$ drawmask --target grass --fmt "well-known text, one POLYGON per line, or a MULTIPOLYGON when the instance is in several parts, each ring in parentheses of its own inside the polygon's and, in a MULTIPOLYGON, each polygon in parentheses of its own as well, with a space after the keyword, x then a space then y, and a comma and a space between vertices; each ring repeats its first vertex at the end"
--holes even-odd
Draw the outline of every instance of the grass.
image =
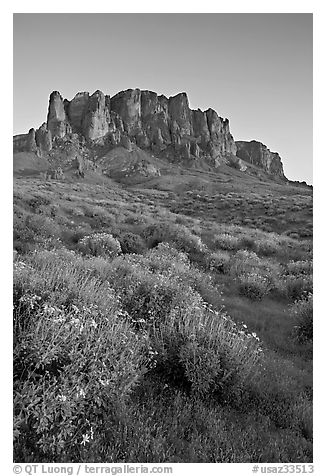
POLYGON ((18 252, 14 267, 14 455, 16 461, 39 462, 312 462, 312 290, 311 240, 297 231, 309 197, 277 185, 271 194, 261 186, 249 194, 220 189, 209 194, 194 192, 112 187, 93 184, 44 183, 36 179, 18 179, 15 184, 14 203, 14 245, 18 252), (244 224, 238 220, 240 207, 262 206, 262 195, 266 198, 264 209, 271 213, 270 232, 265 231, 267 220, 263 219, 258 227, 254 215, 244 224), (301 204, 292 231, 297 237, 282 232, 280 217, 295 203, 301 204), (216 215, 212 207, 218 203, 234 219, 224 222, 226 214, 216 215))

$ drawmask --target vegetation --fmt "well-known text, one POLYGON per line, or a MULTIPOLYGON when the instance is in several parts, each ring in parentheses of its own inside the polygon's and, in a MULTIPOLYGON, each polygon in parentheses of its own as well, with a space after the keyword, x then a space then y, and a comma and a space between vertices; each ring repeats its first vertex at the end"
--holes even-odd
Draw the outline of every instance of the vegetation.
MULTIPOLYGON (((209 205, 218 199, 215 193, 203 200, 186 191, 179 194, 149 189, 110 187, 85 183, 43 182, 38 179, 17 179, 14 193, 14 247, 18 253, 14 266, 14 457, 16 461, 37 462, 312 462, 312 250, 310 238, 299 233, 301 221, 292 222, 291 234, 282 230, 280 197, 270 194, 267 211, 275 209, 273 230, 267 231, 265 224, 239 223, 236 216, 244 203, 253 204, 260 196, 225 190, 224 214, 219 222, 209 205)), ((299 204, 305 200, 299 195, 290 197, 299 204)))

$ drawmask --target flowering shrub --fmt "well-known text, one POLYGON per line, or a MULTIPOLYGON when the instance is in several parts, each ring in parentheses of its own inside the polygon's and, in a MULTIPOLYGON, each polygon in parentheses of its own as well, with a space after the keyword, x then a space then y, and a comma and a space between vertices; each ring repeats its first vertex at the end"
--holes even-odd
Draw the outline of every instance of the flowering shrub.
POLYGON ((79 250, 85 255, 89 254, 95 256, 106 256, 111 258, 116 256, 121 253, 121 247, 119 241, 110 234, 106 233, 95 233, 97 234, 88 235, 80 240, 79 245, 79 250))
POLYGON ((241 240, 238 236, 234 236, 230 234, 226 233, 222 233, 220 234, 216 234, 214 237, 214 247, 218 249, 229 250, 235 250, 239 248, 241 241, 241 240))
POLYGON ((265 238, 260 238, 262 239, 257 239, 255 242, 255 247, 254 247, 257 253, 265 256, 269 256, 277 254, 280 250, 281 249, 280 244, 277 239, 265 238))
MULTIPOLYGON (((77 305, 53 299, 52 288, 55 281, 52 268, 43 257, 41 270, 18 261, 14 271, 14 343, 14 416, 15 458, 21 461, 72 461, 91 460, 100 447, 104 447, 114 420, 126 403, 130 393, 142 378, 147 369, 151 369, 154 353, 145 334, 134 332, 120 307, 119 298, 110 294, 111 305, 101 303, 102 284, 98 281, 92 281, 92 295, 85 298, 86 288, 82 291, 77 305), (40 271, 42 279, 50 285, 47 293, 36 279, 40 271)), ((52 252, 52 258, 56 259, 56 267, 61 260, 52 252)), ((59 273, 56 283, 60 283, 64 275, 59 273)), ((63 286, 62 293, 66 293, 68 289, 63 286)), ((40 263, 34 258, 33 265, 40 263)))
POLYGON ((97 276, 92 276, 88 269, 87 264, 82 257, 72 251, 64 250, 54 250, 34 253, 25 263, 15 263, 14 268, 14 300, 18 302, 20 298, 23 294, 30 293, 40 296, 42 300, 52 305, 62 305, 69 306, 82 304, 86 306, 95 302, 102 311, 117 310, 116 297, 112 289, 109 285, 107 281, 102 281, 97 276))
POLYGON ((308 293, 312 293, 313 289, 313 281, 311 275, 301 274, 296 275, 287 275, 283 277, 283 280, 287 297, 293 301, 300 299, 303 295, 308 293))
POLYGON ((270 282, 268 278, 259 274, 253 272, 251 273, 244 274, 239 277, 239 293, 253 300, 259 300, 263 298, 270 290, 270 282))
POLYGON ((300 261, 290 261, 287 265, 285 271, 286 274, 295 275, 308 275, 312 274, 313 268, 313 264, 312 260, 302 260, 300 261))
POLYGON ((35 247, 40 245, 53 247, 61 234, 61 228, 52 218, 42 215, 27 214, 15 214, 14 217, 13 229, 14 233, 14 246, 20 253, 24 254, 36 248, 35 247))
POLYGON ((300 299, 294 302, 290 307, 290 316, 294 318, 295 322, 295 333, 300 343, 311 342, 313 338, 313 293, 309 293, 300 299))
POLYGON ((14 357, 15 421, 16 453, 22 457, 29 441, 29 451, 33 451, 38 460, 45 461, 49 459, 65 461, 65 455, 69 455, 69 461, 80 461, 87 446, 89 460, 90 456, 89 451, 95 450, 97 446, 105 443, 105 427, 111 427, 112 411, 122 408, 130 392, 142 377, 146 364, 147 343, 145 337, 132 331, 126 321, 120 315, 103 315, 95 306, 67 311, 62 307, 49 306, 45 304, 39 308, 21 340, 19 335, 14 357))
POLYGON ((163 315, 180 302, 188 299, 189 290, 193 290, 201 294, 204 299, 209 301, 211 297, 218 301, 220 291, 212 285, 211 277, 192 266, 186 254, 178 251, 167 244, 161 243, 158 247, 147 252, 144 256, 128 255, 115 259, 112 263, 111 271, 107 269, 107 278, 112 285, 119 294, 128 312, 134 316, 141 316, 141 319, 146 319, 149 314, 159 317, 163 315))
POLYGON ((159 323, 153 330, 152 345, 157 354, 156 358, 157 362, 154 372, 173 385, 189 390, 204 399, 211 398, 232 399, 232 395, 237 395, 243 387, 249 384, 259 371, 262 352, 257 336, 246 332, 244 328, 239 327, 223 312, 214 311, 201 300, 200 296, 193 294, 185 305, 174 309, 163 323, 159 323))
POLYGON ((252 272, 260 267, 261 261, 255 252, 246 250, 240 250, 235 253, 231 260, 230 269, 232 274, 237 277, 243 275, 241 274, 246 274, 252 272))
POLYGON ((36 234, 41 237, 58 237, 60 234, 60 228, 56 222, 52 219, 48 217, 40 215, 29 215, 26 220, 26 226, 36 234))
POLYGON ((160 224, 150 225, 143 230, 143 235, 150 248, 156 246, 162 242, 173 244, 172 245, 177 249, 192 255, 206 252, 207 250, 200 237, 192 233, 186 226, 169 223, 162 223, 160 224))

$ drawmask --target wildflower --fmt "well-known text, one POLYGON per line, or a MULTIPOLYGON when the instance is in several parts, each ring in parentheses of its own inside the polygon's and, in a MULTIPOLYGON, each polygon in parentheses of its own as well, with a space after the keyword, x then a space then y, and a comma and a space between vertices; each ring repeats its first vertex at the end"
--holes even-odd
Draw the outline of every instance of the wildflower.
POLYGON ((62 394, 58 396, 59 401, 61 402, 65 402, 67 399, 68 398, 64 395, 62 394))
POLYGON ((81 388, 77 387, 77 398, 82 397, 83 399, 86 395, 85 391, 81 388))
POLYGON ((88 444, 90 441, 90 437, 87 433, 82 435, 83 439, 81 443, 79 443, 85 446, 87 442, 88 444))

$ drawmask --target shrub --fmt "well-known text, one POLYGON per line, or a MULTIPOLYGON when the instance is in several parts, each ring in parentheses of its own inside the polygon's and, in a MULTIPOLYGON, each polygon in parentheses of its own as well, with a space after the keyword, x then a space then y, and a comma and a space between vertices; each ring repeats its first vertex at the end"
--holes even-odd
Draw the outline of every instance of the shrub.
POLYGON ((146 245, 144 241, 140 236, 130 232, 127 232, 119 236, 119 240, 121 247, 122 253, 131 253, 142 254, 146 249, 146 245))
POLYGON ((61 234, 61 227, 52 219, 43 215, 25 214, 14 215, 14 246, 22 255, 39 247, 54 247, 58 245, 58 241, 61 234))
POLYGON ((153 353, 146 335, 133 330, 125 313, 121 309, 119 300, 107 283, 90 276, 85 260, 75 252, 63 250, 36 252, 24 262, 14 262, 14 415, 15 459, 22 461, 92 461, 94 452, 103 453, 110 429, 115 425, 120 414, 124 414, 129 395, 141 379, 146 371, 152 367, 153 353))
MULTIPOLYGON (((107 312, 103 314, 95 305, 68 310, 64 307, 49 305, 45 302, 39 306, 22 333, 17 333, 14 354, 14 415, 15 459, 25 461, 58 461, 67 462, 93 459, 91 454, 105 446, 108 435, 108 429, 111 428, 119 414, 123 412, 130 393, 140 381, 149 362, 147 358, 149 348, 145 337, 134 333, 122 315, 107 312)), ((33 301, 27 299, 28 306, 33 305, 33 301)), ((25 307, 23 313, 29 312, 25 307)))
POLYGON ((231 273, 236 276, 240 276, 244 274, 250 273, 259 268, 261 261, 255 252, 246 250, 238 250, 232 258, 230 264, 231 269, 231 273))
POLYGON ((78 227, 74 229, 70 229, 66 227, 62 230, 61 234, 61 238, 63 242, 64 243, 68 246, 75 248, 77 248, 77 245, 79 241, 91 232, 91 227, 89 226, 78 227))
POLYGON ((301 343, 311 342, 313 338, 313 296, 311 292, 309 294, 300 299, 293 303, 290 307, 290 316, 295 319, 295 333, 298 339, 301 343))
POLYGON ((247 334, 236 326, 223 312, 217 312, 208 308, 198 296, 193 295, 182 308, 176 309, 166 318, 164 322, 160 322, 153 330, 151 344, 156 353, 156 365, 152 373, 171 384, 196 394, 203 399, 218 398, 220 402, 229 401, 243 389, 258 374, 261 355, 259 343, 253 335, 247 334))
POLYGON ((18 262, 14 264, 15 293, 17 298, 26 293, 40 296, 42 300, 56 306, 63 305, 67 307, 74 305, 83 305, 87 306, 95 302, 102 311, 116 309, 115 304, 116 300, 112 288, 108 285, 107 281, 102 281, 89 273, 86 262, 77 254, 72 251, 61 250, 36 252, 27 259, 25 263, 18 262))
POLYGON ((123 306, 135 320, 161 319, 175 307, 179 306, 188 299, 192 291, 199 292, 207 299, 211 293, 217 300, 219 295, 218 290, 212 286, 210 278, 191 265, 186 254, 180 252, 166 244, 161 244, 156 248, 151 250, 143 256, 127 255, 114 260, 110 269, 107 269, 107 279, 121 296, 123 306))
POLYGON ((303 275, 308 275, 312 274, 313 268, 313 264, 312 260, 302 260, 298 261, 291 261, 287 264, 285 272, 287 274, 296 275, 300 275, 305 274, 303 275))
POLYGON ((143 235, 149 246, 152 248, 163 242, 172 244, 176 248, 189 254, 194 255, 199 253, 203 253, 206 251, 206 247, 201 240, 201 238, 192 233, 186 226, 182 225, 167 223, 156 224, 150 225, 143 230, 143 235))
POLYGON ((97 234, 88 235, 83 238, 79 241, 78 246, 79 250, 84 254, 87 255, 89 254, 93 256, 106 256, 111 258, 116 256, 121 253, 121 247, 119 241, 110 234, 106 233, 95 233, 97 234))
POLYGON ((42 241, 49 238, 56 238, 60 236, 61 231, 59 225, 55 221, 48 217, 41 215, 35 215, 30 214, 26 215, 22 215, 21 217, 15 216, 14 219, 14 239, 20 241, 33 243, 42 241))
POLYGON ((281 249, 279 242, 275 239, 263 238, 255 240, 255 251, 260 254, 264 256, 269 256, 277 254, 281 249))
POLYGON ((253 300, 259 300, 263 298, 270 290, 270 282, 266 277, 256 273, 247 273, 249 274, 244 274, 239 277, 239 293, 253 300))
POLYGON ((26 220, 26 226, 36 234, 42 237, 48 238, 49 237, 58 237, 60 234, 60 228, 56 222, 50 218, 40 215, 29 215, 26 220))
POLYGON ((239 237, 231 235, 227 233, 222 233, 214 236, 214 247, 218 249, 229 250, 235 250, 239 249, 241 241, 239 237))
POLYGON ((217 252, 209 254, 206 259, 206 266, 208 270, 214 272, 218 273, 227 274, 230 268, 230 255, 226 252, 221 251, 217 251, 217 252))
POLYGON ((26 216, 23 215, 21 216, 14 214, 13 219, 13 236, 14 246, 17 250, 17 251, 21 253, 25 253, 31 250, 36 240, 36 236, 34 232, 26 226, 26 216))
POLYGON ((287 297, 293 301, 300 299, 303 295, 308 293, 312 293, 313 289, 313 283, 311 275, 299 274, 301 275, 290 275, 283 277, 283 280, 287 297))
MULTIPOLYGON (((250 250, 253 250, 255 247, 255 241, 252 237, 248 236, 242 236, 240 242, 240 246, 241 250, 243 248, 250 250)), ((251 221, 250 219, 249 221, 251 221)))
POLYGON ((37 212, 45 207, 47 207, 51 204, 51 200, 50 200, 46 197, 42 195, 38 195, 33 197, 27 201, 28 206, 35 212, 37 212))

